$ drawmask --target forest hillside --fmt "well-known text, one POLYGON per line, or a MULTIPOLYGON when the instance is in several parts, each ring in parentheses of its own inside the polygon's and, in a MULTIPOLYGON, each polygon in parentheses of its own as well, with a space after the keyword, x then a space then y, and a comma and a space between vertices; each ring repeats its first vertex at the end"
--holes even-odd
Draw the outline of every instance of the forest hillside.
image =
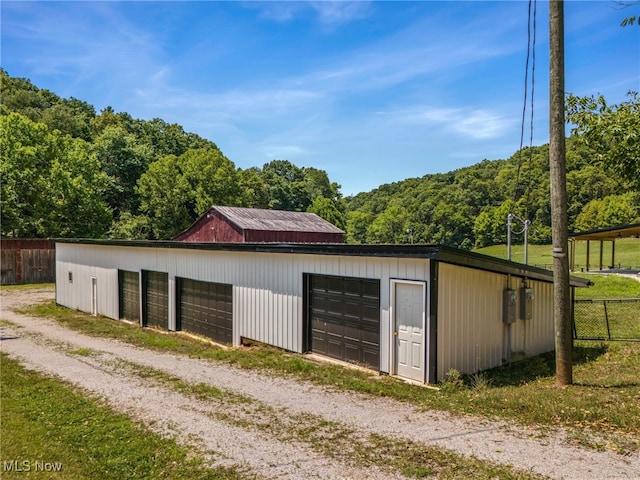
MULTIPOLYGON (((508 159, 485 160, 466 168, 383 185, 371 191, 343 199, 339 184, 318 167, 299 167, 285 159, 275 159, 263 165, 240 170, 213 142, 160 119, 141 120, 108 107, 97 113, 93 106, 76 98, 65 99, 22 78, 14 78, 0 68, 1 91, 0 122, 1 233, 3 237, 75 237, 141 239, 168 239, 185 228, 213 204, 314 212, 346 231, 348 243, 437 243, 466 249, 504 243, 507 213, 533 221, 529 236, 533 242, 548 243, 550 234, 548 145, 522 149, 508 159)), ((567 171, 570 230, 580 230, 640 221, 638 138, 616 138, 622 121, 624 131, 639 123, 638 97, 634 94, 621 106, 609 107, 611 115, 606 119, 598 99, 569 99, 569 117, 580 126, 567 141, 567 171), (613 125, 602 122, 611 116, 613 125)))

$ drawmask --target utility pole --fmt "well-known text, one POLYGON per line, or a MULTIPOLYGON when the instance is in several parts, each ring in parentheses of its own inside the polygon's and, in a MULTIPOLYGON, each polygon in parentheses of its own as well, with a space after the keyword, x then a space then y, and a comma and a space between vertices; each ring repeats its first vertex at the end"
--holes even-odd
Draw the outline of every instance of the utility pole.
POLYGON ((549 5, 550 45, 550 144, 549 148, 553 253, 554 297, 554 307, 556 366, 556 386, 564 386, 572 384, 572 342, 569 273, 568 246, 567 198, 566 181, 564 75, 564 25, 563 0, 550 0, 549 5))

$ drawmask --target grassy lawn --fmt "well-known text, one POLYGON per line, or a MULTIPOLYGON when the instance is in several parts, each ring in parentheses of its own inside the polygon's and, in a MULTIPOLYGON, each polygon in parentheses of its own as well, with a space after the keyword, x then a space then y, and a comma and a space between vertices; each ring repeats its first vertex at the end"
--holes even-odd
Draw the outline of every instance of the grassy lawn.
POLYGON ((336 365, 315 363, 303 355, 295 354, 271 347, 257 346, 246 348, 223 349, 177 333, 164 333, 101 317, 95 317, 67 309, 48 302, 28 309, 25 313, 54 318, 67 327, 90 335, 116 338, 134 345, 232 364, 242 368, 261 369, 347 390, 394 398, 420 407, 508 420, 519 424, 547 427, 563 426, 575 432, 576 440, 586 445, 624 452, 637 449, 640 443, 640 343, 610 343, 578 342, 574 351, 574 385, 561 389, 554 387, 555 362, 553 353, 528 359, 466 378, 445 382, 439 391, 411 385, 386 376, 373 376, 369 373, 336 365))
POLYGON ((84 396, 65 383, 23 368, 19 363, 2 354, 0 358, 2 373, 1 377, 2 405, 0 416, 2 434, 0 476, 4 478, 24 478, 34 474, 37 478, 49 478, 77 480, 110 479, 177 479, 181 480, 210 479, 247 479, 234 469, 206 467, 200 457, 193 455, 193 451, 151 432, 122 414, 115 413, 100 401, 84 396))
MULTIPOLYGON (((633 238, 624 238, 615 241, 615 263, 622 268, 640 268, 640 240, 633 238)), ((536 265, 550 269, 553 262, 551 245, 528 245, 528 264, 536 265)), ((507 258, 507 245, 496 245, 475 250, 479 253, 505 259, 507 258)), ((577 269, 584 268, 586 261, 586 241, 581 241, 576 244, 575 264, 577 269)), ((592 241, 590 245, 590 270, 599 269, 600 242, 592 241)), ((512 244, 512 260, 517 262, 524 263, 524 247, 519 239, 519 244, 512 244)), ((603 242, 603 267, 607 268, 611 261, 611 242, 603 242)))
POLYGON ((635 298, 640 298, 640 282, 631 278, 614 275, 610 275, 583 273, 578 273, 573 275, 588 279, 594 284, 587 288, 575 288, 576 299, 612 299, 635 298))

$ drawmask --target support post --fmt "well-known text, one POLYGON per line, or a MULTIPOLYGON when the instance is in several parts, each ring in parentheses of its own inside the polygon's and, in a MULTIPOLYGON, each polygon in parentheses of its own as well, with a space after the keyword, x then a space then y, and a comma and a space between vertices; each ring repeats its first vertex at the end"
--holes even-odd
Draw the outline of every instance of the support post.
POLYGON ((612 268, 616 269, 615 268, 615 240, 612 240, 612 245, 611 258, 611 262, 612 268))
POLYGON ((589 271, 590 252, 590 240, 587 240, 586 249, 586 266, 585 271, 589 271))
POLYGON ((599 270, 602 271, 603 269, 603 251, 604 241, 602 240, 600 240, 600 245, 599 264, 599 270))

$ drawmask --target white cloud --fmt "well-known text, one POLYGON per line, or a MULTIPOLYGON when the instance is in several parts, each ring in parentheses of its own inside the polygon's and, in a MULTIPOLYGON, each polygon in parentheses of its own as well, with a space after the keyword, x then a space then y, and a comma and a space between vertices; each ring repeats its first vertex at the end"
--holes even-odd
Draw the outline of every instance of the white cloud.
POLYGON ((317 17, 318 22, 323 25, 332 27, 349 23, 366 17, 369 12, 369 1, 357 0, 359 1, 263 1, 255 3, 243 3, 248 8, 259 9, 262 17, 279 23, 286 23, 308 14, 308 12, 313 12, 317 17))
POLYGON ((264 145, 261 149, 264 153, 264 157, 267 159, 280 159, 297 158, 306 154, 307 154, 307 150, 305 148, 295 145, 264 145))
POLYGON ((335 25, 343 24, 364 18, 369 14, 369 2, 365 1, 313 1, 308 3, 318 15, 320 22, 324 24, 335 25))
POLYGON ((447 108, 443 108, 428 106, 423 106, 409 110, 384 112, 384 115, 388 116, 393 123, 420 125, 420 124, 445 131, 454 132, 478 140, 497 138, 502 137, 513 126, 513 122, 502 114, 481 109, 447 108))
POLYGON ((504 135, 510 124, 510 121, 500 115, 482 110, 476 110, 468 112, 459 112, 457 120, 452 124, 453 128, 459 132, 470 136, 475 139, 481 139, 498 138, 504 135))

